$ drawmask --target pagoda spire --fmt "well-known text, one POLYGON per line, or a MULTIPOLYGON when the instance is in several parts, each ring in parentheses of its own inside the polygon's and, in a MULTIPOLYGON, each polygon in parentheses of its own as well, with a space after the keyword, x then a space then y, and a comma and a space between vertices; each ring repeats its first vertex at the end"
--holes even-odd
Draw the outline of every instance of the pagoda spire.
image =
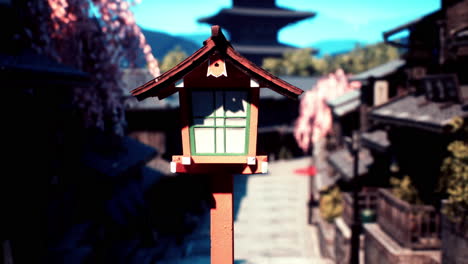
POLYGON ((281 57, 286 50, 295 48, 278 42, 278 33, 281 28, 304 19, 310 18, 315 16, 315 12, 297 11, 276 6, 275 0, 233 0, 233 7, 221 9, 218 13, 212 16, 199 19, 198 22, 214 25, 219 25, 229 33, 231 43, 240 53, 256 64, 261 65, 264 57, 281 57))

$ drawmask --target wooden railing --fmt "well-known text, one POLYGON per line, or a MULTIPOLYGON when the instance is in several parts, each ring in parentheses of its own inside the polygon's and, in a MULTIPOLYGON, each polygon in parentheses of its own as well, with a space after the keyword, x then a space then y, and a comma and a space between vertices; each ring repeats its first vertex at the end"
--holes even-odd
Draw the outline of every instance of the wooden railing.
POLYGON ((384 231, 402 246, 414 249, 439 249, 441 244, 440 235, 440 230, 441 226, 439 213, 433 206, 427 205, 412 205, 395 197, 389 190, 383 189, 379 189, 379 196, 377 210, 377 221, 380 228, 384 231))
MULTIPOLYGON (((359 207, 361 211, 364 209, 370 209, 377 213, 377 209, 378 189, 376 188, 364 188, 359 194, 359 207)), ((344 205, 343 210, 343 214, 342 216, 345 222, 349 226, 351 226, 353 219, 353 200, 352 193, 345 192, 343 195, 343 199, 344 205)))

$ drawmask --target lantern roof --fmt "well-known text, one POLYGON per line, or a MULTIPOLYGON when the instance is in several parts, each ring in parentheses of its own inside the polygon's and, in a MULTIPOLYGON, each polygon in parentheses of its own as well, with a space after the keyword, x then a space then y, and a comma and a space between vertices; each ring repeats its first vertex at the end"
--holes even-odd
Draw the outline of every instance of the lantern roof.
POLYGON ((152 80, 137 88, 131 91, 131 94, 139 100, 142 100, 148 97, 156 97, 163 99, 177 92, 175 83, 182 79, 187 74, 203 63, 209 60, 210 56, 216 54, 220 54, 224 59, 249 76, 257 82, 261 88, 263 87, 268 88, 282 95, 296 100, 304 91, 288 83, 266 71, 244 57, 237 52, 223 34, 219 26, 212 26, 212 35, 204 42, 204 46, 173 68, 152 80))

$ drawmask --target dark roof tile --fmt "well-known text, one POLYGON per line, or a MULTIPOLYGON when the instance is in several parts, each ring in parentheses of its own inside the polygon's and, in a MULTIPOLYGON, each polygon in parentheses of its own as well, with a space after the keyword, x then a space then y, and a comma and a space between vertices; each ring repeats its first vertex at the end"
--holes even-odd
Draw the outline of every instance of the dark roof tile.
POLYGON ((468 111, 462 109, 462 105, 453 103, 452 104, 427 101, 424 95, 416 96, 412 95, 408 95, 392 101, 375 108, 371 111, 369 116, 370 118, 383 123, 393 124, 419 128, 435 132, 444 132, 444 130, 453 117, 460 117, 464 118, 468 116, 468 111))
MULTIPOLYGON (((354 159, 350 152, 346 149, 340 149, 330 153, 327 160, 332 167, 334 167, 345 180, 349 180, 354 177, 353 173, 354 159)), ((358 172, 359 176, 366 174, 368 171, 368 166, 372 164, 373 160, 368 150, 362 149, 359 153, 359 165, 358 172)))
POLYGON ((361 93, 360 90, 354 90, 346 93, 338 97, 333 99, 326 102, 329 107, 331 108, 333 115, 340 117, 358 109, 359 105, 361 104, 360 97, 361 93))
POLYGON ((83 163, 88 167, 95 170, 100 173, 109 177, 115 177, 120 175, 137 165, 141 164, 142 165, 156 155, 157 151, 153 148, 129 137, 123 137, 118 144, 118 147, 110 151, 108 147, 103 146, 98 144, 108 140, 100 135, 95 138, 95 143, 91 143, 87 146, 82 159, 83 163))
POLYGON ((376 131, 362 133, 361 139, 363 146, 382 152, 383 152, 387 151, 390 146, 390 142, 388 138, 387 132, 383 130, 374 130, 376 131))

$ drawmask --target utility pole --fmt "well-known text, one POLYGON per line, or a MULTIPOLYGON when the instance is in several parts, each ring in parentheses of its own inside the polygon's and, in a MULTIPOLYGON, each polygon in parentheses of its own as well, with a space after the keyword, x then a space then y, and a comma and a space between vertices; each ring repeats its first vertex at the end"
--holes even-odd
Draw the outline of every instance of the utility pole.
POLYGON ((353 193, 353 220, 351 228, 352 228, 351 245, 351 253, 350 264, 359 264, 360 235, 361 231, 361 223, 359 207, 359 196, 360 186, 358 178, 359 176, 359 161, 360 139, 360 131, 354 131, 352 138, 352 153, 354 158, 353 175, 352 183, 353 193))

